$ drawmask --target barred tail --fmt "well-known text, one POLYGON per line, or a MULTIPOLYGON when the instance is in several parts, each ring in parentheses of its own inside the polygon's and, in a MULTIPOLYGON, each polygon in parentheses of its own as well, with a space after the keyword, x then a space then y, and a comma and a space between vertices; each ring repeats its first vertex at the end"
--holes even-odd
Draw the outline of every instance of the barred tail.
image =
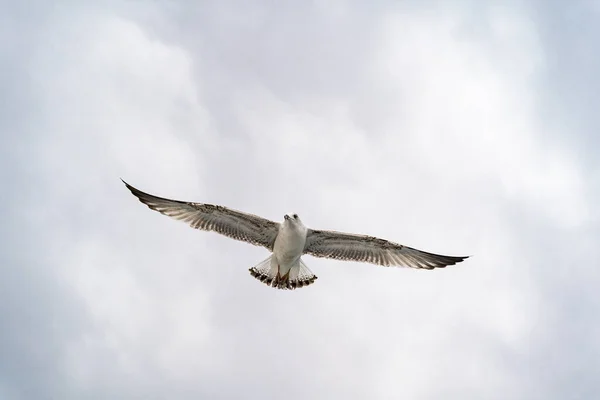
POLYGON ((293 290, 297 288, 301 288, 312 284, 317 278, 301 259, 299 260, 298 264, 292 267, 287 273, 282 276, 280 273, 279 267, 276 261, 272 259, 272 255, 255 266, 249 269, 251 275, 267 285, 279 289, 293 290))

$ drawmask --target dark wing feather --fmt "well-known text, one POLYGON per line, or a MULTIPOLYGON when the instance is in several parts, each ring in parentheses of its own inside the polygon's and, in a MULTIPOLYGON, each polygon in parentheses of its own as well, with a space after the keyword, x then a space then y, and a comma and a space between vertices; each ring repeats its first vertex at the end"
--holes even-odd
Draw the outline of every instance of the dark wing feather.
POLYGON ((365 262, 385 266, 399 266, 423 269, 443 268, 461 262, 469 256, 456 257, 434 254, 425 252, 375 237, 364 235, 357 235, 331 231, 314 230, 308 229, 304 252, 314 256, 349 261, 365 262))
POLYGON ((244 241, 258 246, 262 246, 272 251, 275 239, 278 233, 279 227, 278 223, 250 214, 215 205, 179 201, 159 197, 142 192, 123 181, 126 186, 140 201, 151 209, 178 220, 186 222, 193 228, 208 231, 213 231, 236 240, 244 241))

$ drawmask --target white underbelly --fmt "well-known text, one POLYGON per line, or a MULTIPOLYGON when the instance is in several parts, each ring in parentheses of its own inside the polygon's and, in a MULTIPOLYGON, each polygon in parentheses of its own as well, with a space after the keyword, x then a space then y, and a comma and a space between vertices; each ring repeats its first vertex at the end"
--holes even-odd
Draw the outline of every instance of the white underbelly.
POLYGON ((273 253, 281 268, 290 268, 298 263, 298 261, 303 253, 306 237, 305 235, 300 232, 293 232, 293 231, 286 234, 279 234, 274 244, 273 253))

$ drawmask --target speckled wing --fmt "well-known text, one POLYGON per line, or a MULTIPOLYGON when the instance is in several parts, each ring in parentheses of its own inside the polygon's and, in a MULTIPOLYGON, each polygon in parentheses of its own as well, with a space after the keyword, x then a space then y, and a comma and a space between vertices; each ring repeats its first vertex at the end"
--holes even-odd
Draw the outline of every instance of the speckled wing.
POLYGON ((253 215, 230 209, 222 206, 173 200, 159 197, 142 192, 123 181, 126 186, 140 201, 151 209, 173 218, 187 223, 193 228, 206 231, 213 231, 233 239, 250 243, 254 245, 265 247, 272 251, 275 239, 278 233, 279 227, 278 223, 253 215))
POLYGON ((461 257, 440 255, 429 253, 371 236, 350 234, 332 231, 313 230, 309 229, 305 246, 304 252, 314 256, 349 261, 365 262, 385 266, 395 266, 426 269, 442 268, 460 262, 469 257, 461 257))

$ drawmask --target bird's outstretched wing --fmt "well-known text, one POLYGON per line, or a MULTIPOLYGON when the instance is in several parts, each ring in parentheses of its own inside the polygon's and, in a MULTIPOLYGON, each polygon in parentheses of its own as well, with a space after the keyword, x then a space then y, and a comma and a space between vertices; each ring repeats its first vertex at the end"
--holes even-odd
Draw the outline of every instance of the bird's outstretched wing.
POLYGON ((278 223, 253 215, 230 209, 222 206, 173 200, 159 197, 142 192, 123 181, 127 188, 143 203, 151 209, 178 220, 186 222, 193 228, 208 231, 213 231, 236 240, 244 241, 258 246, 262 246, 272 251, 275 239, 278 233, 279 227, 278 223))
POLYGON ((350 234, 332 231, 313 230, 308 229, 307 237, 304 252, 317 257, 329 258, 348 261, 366 262, 384 266, 398 266, 425 269, 443 268, 461 262, 469 256, 460 257, 440 255, 429 253, 371 236, 350 234))

